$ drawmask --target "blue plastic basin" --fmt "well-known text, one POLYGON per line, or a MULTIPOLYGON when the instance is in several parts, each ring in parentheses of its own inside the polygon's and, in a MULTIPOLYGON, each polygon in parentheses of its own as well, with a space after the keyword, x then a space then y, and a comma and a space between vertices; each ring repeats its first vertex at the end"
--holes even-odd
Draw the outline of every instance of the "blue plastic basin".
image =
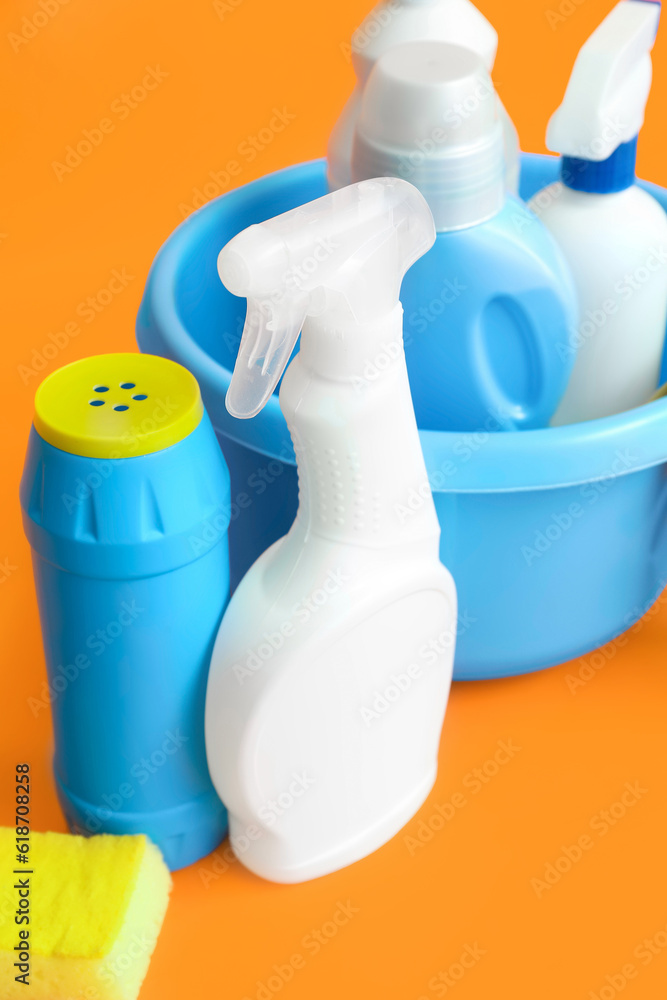
MULTIPOLYGON (((507 676, 542 669, 586 653, 618 635, 651 606, 667 582, 667 398, 614 417, 561 428, 508 433, 496 432, 492 420, 476 433, 422 431, 421 438, 442 531, 441 556, 457 582, 461 618, 455 664, 455 679, 477 679, 507 676)), ((314 161, 269 175, 209 202, 177 228, 158 253, 151 270, 137 322, 137 341, 142 351, 163 355, 188 367, 197 378, 231 474, 232 501, 229 539, 233 587, 263 550, 289 530, 297 508, 297 481, 294 454, 276 394, 254 420, 240 421, 226 413, 224 402, 243 326, 245 302, 230 295, 217 277, 216 262, 220 248, 240 230, 326 193, 324 161, 314 161)), ((523 156, 521 193, 526 199, 557 178, 558 159, 528 154, 523 156)), ((667 209, 667 191, 647 183, 647 187, 667 209)))

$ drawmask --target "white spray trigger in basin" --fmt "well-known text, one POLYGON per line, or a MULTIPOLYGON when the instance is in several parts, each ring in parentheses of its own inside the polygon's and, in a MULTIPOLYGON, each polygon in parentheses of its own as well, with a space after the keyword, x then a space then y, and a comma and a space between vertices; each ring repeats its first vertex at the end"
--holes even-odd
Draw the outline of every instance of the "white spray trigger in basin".
POLYGON ((377 178, 346 187, 261 224, 251 226, 233 238, 218 255, 218 272, 228 291, 248 299, 248 309, 239 353, 225 403, 230 414, 249 419, 261 410, 273 392, 286 367, 306 318, 334 311, 344 326, 376 320, 392 311, 398 303, 402 278, 410 266, 430 248, 436 238, 433 218, 424 197, 407 181, 395 178, 377 178))
POLYGON ((551 118, 547 132, 547 148, 567 156, 598 162, 608 159, 618 146, 635 138, 643 125, 645 108, 652 81, 651 53, 659 23, 661 8, 659 3, 642 0, 621 0, 588 39, 579 52, 569 81, 563 102, 551 118))

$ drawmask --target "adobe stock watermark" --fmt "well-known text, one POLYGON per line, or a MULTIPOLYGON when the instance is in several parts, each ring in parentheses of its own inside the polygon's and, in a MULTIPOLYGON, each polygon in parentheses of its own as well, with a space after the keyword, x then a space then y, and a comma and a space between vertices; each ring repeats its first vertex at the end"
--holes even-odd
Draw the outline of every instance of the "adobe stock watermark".
POLYGON ((341 42, 339 47, 346 62, 351 63, 353 51, 362 52, 372 43, 391 22, 396 12, 402 8, 401 0, 388 0, 380 6, 377 6, 364 20, 360 26, 352 34, 352 45, 348 42, 341 42))
POLYGON ((283 301, 286 295, 295 290, 300 290, 307 281, 319 270, 320 266, 328 261, 341 244, 332 237, 321 237, 315 244, 310 252, 306 253, 300 258, 298 263, 292 264, 283 277, 284 287, 269 297, 269 301, 277 304, 283 301))
POLYGON ((263 641, 255 647, 246 650, 243 659, 236 662, 232 668, 240 685, 264 667, 283 646, 285 642, 296 634, 299 628, 309 622, 333 596, 341 591, 352 578, 339 568, 329 570, 319 586, 303 598, 294 608, 290 616, 272 631, 264 634, 263 641))
POLYGON ((307 243, 298 258, 281 275, 276 275, 274 287, 260 298, 252 301, 252 308, 249 304, 243 330, 256 331, 263 323, 268 324, 275 322, 275 310, 289 300, 294 292, 301 294, 318 271, 340 247, 340 243, 332 237, 321 237, 313 244, 307 243))
POLYGON ((401 670, 393 672, 388 679, 389 683, 381 690, 376 690, 371 697, 369 704, 361 706, 359 710, 364 725, 368 728, 376 721, 382 719, 394 705, 403 699, 425 675, 425 668, 435 666, 441 656, 454 648, 457 638, 466 632, 478 620, 467 613, 456 618, 451 627, 444 630, 436 637, 420 647, 416 658, 401 670))
POLYGON ((250 849, 251 844, 262 838, 285 813, 289 811, 316 782, 313 777, 304 772, 293 773, 289 785, 273 799, 267 799, 258 809, 257 813, 264 826, 249 824, 241 831, 231 835, 229 845, 217 850, 199 866, 199 878, 204 887, 208 888, 212 882, 216 881, 250 849))
POLYGON ((297 119, 297 115, 284 107, 273 107, 268 123, 255 133, 248 135, 238 143, 236 150, 237 158, 232 158, 220 169, 216 171, 211 170, 202 184, 193 189, 190 203, 179 203, 178 208, 182 218, 186 218, 213 199, 224 193, 243 172, 243 165, 253 163, 261 153, 273 143, 277 136, 284 132, 287 127, 297 119))
MULTIPOLYGON (((99 968, 98 975, 102 983, 112 987, 118 979, 122 979, 130 968, 136 965, 137 960, 150 954, 154 946, 154 941, 144 931, 132 934, 130 940, 125 943, 123 950, 118 954, 114 948, 113 956, 105 959, 99 968)), ((76 996, 69 995, 67 1000, 101 1000, 102 994, 98 988, 92 985, 82 985, 80 989, 77 989, 76 996)))
POLYGON ((173 755, 177 754, 184 745, 189 742, 190 737, 183 735, 178 727, 175 731, 171 730, 166 731, 160 745, 147 755, 133 762, 128 769, 130 780, 121 783, 116 790, 103 794, 101 798, 104 805, 97 808, 94 813, 86 808, 84 826, 78 825, 76 832, 85 835, 90 835, 99 832, 104 824, 116 813, 124 811, 125 803, 134 798, 137 789, 145 785, 167 762, 173 755))
POLYGON ((12 575, 18 570, 18 566, 17 566, 11 562, 7 555, 4 559, 0 560, 0 585, 5 584, 12 575))
POLYGON ((31 15, 24 16, 21 21, 20 30, 13 32, 9 32, 7 37, 12 50, 17 53, 43 30, 57 15, 63 6, 67 5, 71 0, 38 0, 36 7, 31 15))
MULTIPOLYGON (((396 363, 404 358, 404 348, 415 342, 411 330, 408 334, 404 325, 403 340, 386 341, 373 356, 365 361, 360 375, 354 375, 353 382, 355 390, 364 391, 389 371, 393 370, 396 363)), ((451 279, 444 280, 439 293, 428 303, 412 313, 408 322, 418 335, 425 333, 429 325, 435 322, 446 312, 447 307, 453 304, 469 288, 457 278, 451 279)))
POLYGON ((463 284, 458 277, 445 279, 438 294, 431 299, 429 303, 420 306, 418 310, 412 312, 406 322, 407 329, 404 329, 404 346, 410 346, 414 341, 413 333, 419 335, 425 334, 428 328, 445 314, 448 306, 452 305, 467 291, 469 286, 463 284))
POLYGON ((158 66, 145 66, 146 72, 140 81, 128 91, 121 94, 111 102, 110 113, 113 117, 105 116, 98 121, 97 125, 82 130, 81 137, 66 147, 63 161, 53 160, 51 166, 58 181, 62 183, 65 177, 71 174, 104 142, 108 135, 114 132, 118 123, 127 119, 133 111, 145 101, 151 92, 155 91, 170 74, 158 66))
MULTIPOLYGON (((480 960, 487 953, 476 941, 473 945, 465 944, 461 953, 457 960, 451 963, 446 970, 441 970, 428 981, 427 987, 431 994, 439 998, 445 997, 453 987, 455 987, 480 960)), ((430 998, 422 994, 417 1000, 430 1000, 430 998)))
POLYGON ((617 118, 605 118, 599 135, 593 138, 590 143, 580 148, 579 156, 568 161, 567 174, 562 175, 567 184, 560 179, 546 186, 534 195, 530 200, 529 206, 518 203, 513 204, 511 214, 513 228, 520 233, 534 224, 555 203, 560 199, 569 186, 575 185, 577 176, 587 168, 587 161, 607 158, 612 152, 612 146, 620 143, 628 126, 617 118))
POLYGON ((595 480, 587 483, 580 487, 579 496, 585 503, 573 501, 562 511, 552 514, 550 521, 540 529, 535 529, 531 545, 525 544, 521 546, 521 554, 528 567, 549 552, 596 503, 612 489, 617 480, 641 463, 641 457, 626 449, 616 451, 616 456, 607 472, 595 480))
MULTIPOLYGON (((90 462, 92 469, 84 478, 76 477, 71 484, 71 492, 63 492, 60 498, 68 514, 76 512, 115 471, 114 460, 129 457, 139 448, 144 438, 150 435, 174 413, 178 410, 179 404, 169 396, 164 399, 157 397, 145 410, 143 400, 140 404, 142 408, 140 417, 134 419, 132 423, 125 431, 119 441, 123 447, 109 453, 109 459, 95 459, 90 462)), ((196 552, 205 550, 211 545, 201 541, 201 549, 194 546, 196 552)))
POLYGON ((576 157, 569 159, 565 168, 568 172, 563 175, 566 182, 574 180, 579 172, 586 170, 588 161, 598 161, 608 158, 623 139, 629 124, 616 116, 603 118, 601 131, 588 142, 578 147, 576 157))
POLYGON ((240 7, 246 0, 213 0, 212 5, 215 12, 220 20, 223 21, 227 15, 232 13, 240 7))
MULTIPOLYGON (((126 430, 121 439, 123 448, 110 451, 108 459, 91 459, 92 470, 83 477, 76 477, 72 483, 70 492, 63 492, 60 498, 68 514, 72 514, 88 501, 96 490, 113 475, 115 470, 114 461, 121 458, 131 457, 132 452, 136 452, 144 438, 152 433, 178 409, 178 404, 169 397, 165 399, 158 398, 152 401, 152 405, 126 430)), ((203 549, 210 547, 204 544, 203 549)))
POLYGON ((433 489, 446 485, 448 478, 456 474, 456 465, 449 459, 444 468, 429 474, 427 480, 411 490, 405 499, 405 503, 394 503, 394 512, 401 524, 405 524, 408 520, 423 509, 425 504, 431 502, 433 489))
MULTIPOLYGON (((411 857, 426 846, 441 831, 453 820, 460 810, 466 807, 470 800, 463 791, 456 791, 444 802, 436 804, 430 815, 411 824, 410 828, 412 832, 403 837, 406 848, 411 857)), ((494 753, 479 766, 474 768, 463 777, 461 784, 471 797, 477 796, 516 756, 522 749, 509 737, 507 740, 498 740, 494 753)))
POLYGON ((77 318, 66 322, 57 330, 48 334, 45 342, 41 347, 32 349, 30 361, 17 366, 17 372, 25 386, 33 378, 41 377, 43 373, 64 349, 68 347, 71 341, 82 333, 82 327, 78 319, 89 325, 113 303, 135 277, 124 267, 112 269, 109 279, 97 291, 81 300, 74 309, 74 314, 77 318))
POLYGON ((395 503, 393 510, 401 525, 423 509, 425 503, 430 502, 433 491, 448 489, 461 468, 482 452, 494 434, 507 428, 507 422, 510 416, 509 410, 498 407, 488 413, 483 426, 479 430, 458 435, 451 452, 454 457, 444 459, 439 468, 429 468, 425 481, 412 488, 402 502, 395 503))
MULTIPOLYGON (((120 978, 124 977, 127 971, 135 965, 138 959, 145 955, 149 955, 155 943, 147 936, 145 932, 133 934, 121 953, 109 958, 100 966, 98 974, 99 978, 104 984, 111 986, 120 978)), ((102 994, 95 986, 87 985, 77 990, 76 996, 69 996, 67 1000, 101 1000, 102 994)))
POLYGON ((133 452, 139 449, 144 439, 153 433, 179 409, 179 399, 169 396, 152 398, 147 407, 143 400, 137 405, 142 408, 137 410, 140 416, 134 415, 132 424, 127 428, 121 438, 122 450, 122 457, 130 457, 133 452))
POLYGON ((85 640, 84 645, 87 652, 80 651, 69 662, 58 664, 55 668, 50 681, 43 681, 40 698, 28 697, 27 702, 34 717, 38 716, 42 710, 54 703, 83 672, 90 668, 94 661, 89 654, 96 658, 101 657, 126 629, 131 627, 145 609, 137 606, 136 600, 129 602, 123 601, 116 616, 101 627, 90 633, 85 640))
POLYGON ((354 375, 352 380, 355 391, 363 392, 389 371, 393 370, 397 362, 404 358, 404 351, 400 340, 383 342, 375 355, 365 361, 360 375, 354 375))
POLYGON ((415 140, 414 148, 406 157, 402 157, 397 171, 402 178, 409 181, 428 159, 438 152, 439 148, 449 142, 453 133, 460 129, 481 105, 490 99, 496 101, 496 92, 489 78, 480 76, 473 91, 462 101, 452 104, 442 116, 442 125, 435 126, 424 138, 415 140))
POLYGON ((242 315, 238 315, 236 321, 236 329, 234 333, 228 330, 222 333, 222 341, 233 356, 237 354, 242 338, 243 331, 245 326, 245 317, 242 315))
POLYGON ((526 228, 535 222, 530 213, 539 219, 542 214, 556 202, 561 198, 566 188, 565 184, 560 180, 556 180, 539 191, 530 201, 530 208, 528 212, 519 212, 514 220, 516 228, 520 231, 526 228))
POLYGON ((582 660, 576 674, 566 674, 564 680, 571 694, 576 695, 580 689, 586 687, 595 677, 599 676, 601 670, 614 659, 620 649, 625 648, 633 634, 639 633, 656 616, 667 601, 667 594, 663 589, 667 584, 667 579, 663 579, 658 586, 663 591, 656 601, 649 601, 643 607, 637 606, 630 611, 624 618, 624 626, 622 631, 609 642, 582 660))
MULTIPOLYGON (((483 424, 475 431, 459 435, 453 447, 452 452, 460 460, 462 464, 466 464, 483 450, 494 435, 500 431, 506 430, 514 415, 512 410, 507 406, 497 406, 489 409, 483 424)), ((434 477, 430 475, 430 480, 434 487, 438 489, 438 482, 434 481, 434 477)), ((452 474, 456 473, 456 466, 454 462, 454 470, 452 474)), ((446 464, 441 471, 447 468, 446 464)))
POLYGON ((625 303, 629 301, 649 283, 652 277, 667 264, 667 249, 662 246, 655 246, 650 248, 644 263, 638 266, 631 272, 626 273, 610 287, 610 295, 596 309, 586 309, 583 318, 578 325, 570 330, 567 343, 558 343, 557 348, 560 359, 565 360, 577 353, 586 341, 591 339, 604 329, 610 318, 616 315, 625 303))
MULTIPOLYGON (((103 962, 98 975, 102 981, 110 986, 125 975, 129 969, 136 965, 137 959, 150 954, 154 946, 154 942, 145 931, 140 933, 134 933, 122 952, 103 962)), ((101 995, 93 988, 92 996, 88 993, 83 995, 83 1000, 96 1000, 101 995)))
POLYGON ((273 1000, 295 976, 296 972, 306 967, 309 956, 317 956, 361 910, 349 898, 345 902, 338 900, 336 908, 331 917, 319 926, 313 928, 302 937, 300 944, 302 951, 295 951, 286 962, 273 965, 267 979, 256 981, 252 994, 246 994, 241 1000, 273 1000))
MULTIPOLYGON (((68 514, 72 513, 76 510, 101 486, 103 482, 111 476, 114 468, 111 461, 96 459, 90 461, 94 469, 83 478, 77 477, 74 481, 71 493, 62 493, 60 498, 68 514)), ((112 459, 121 457, 120 453, 109 456, 112 459)))
POLYGON ((283 477, 286 471, 293 467, 288 461, 294 457, 291 445, 284 443, 278 456, 257 467, 246 479, 245 488, 238 491, 228 504, 220 506, 201 523, 196 533, 191 535, 188 540, 194 553, 198 555, 206 551, 219 542, 226 533, 230 524, 236 521, 244 511, 250 508, 257 498, 261 497, 267 490, 283 477))
POLYGON ((549 8, 544 12, 548 23, 553 32, 560 25, 568 20, 587 0, 562 0, 556 9, 549 8))
MULTIPOLYGON (((619 972, 608 974, 604 977, 604 984, 596 990, 589 990, 588 1000, 613 1000, 624 991, 631 981, 637 979, 642 969, 632 962, 626 962, 621 968, 619 972)), ((645 937, 633 950, 633 957, 645 968, 652 964, 655 958, 662 956, 667 948, 667 925, 649 937, 645 937)))
POLYGON ((530 884, 538 899, 542 899, 545 893, 550 891, 560 882, 564 875, 570 872, 599 841, 604 837, 648 794, 648 790, 640 785, 639 781, 627 782, 619 798, 606 809, 601 810, 592 817, 587 827, 598 836, 596 841, 590 833, 582 833, 573 844, 560 846, 561 853, 553 862, 549 861, 545 864, 541 877, 530 878, 530 884))

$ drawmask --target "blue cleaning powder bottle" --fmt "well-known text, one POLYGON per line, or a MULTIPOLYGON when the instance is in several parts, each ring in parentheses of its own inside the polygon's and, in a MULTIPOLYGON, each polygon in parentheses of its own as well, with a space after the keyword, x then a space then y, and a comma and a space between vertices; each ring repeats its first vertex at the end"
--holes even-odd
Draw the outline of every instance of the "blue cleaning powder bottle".
MULTIPOLYGON (((574 360, 565 347, 578 317, 573 279, 553 237, 525 204, 505 191, 503 134, 497 95, 481 58, 466 48, 439 42, 414 42, 394 47, 379 58, 366 83, 353 143, 352 174, 355 181, 381 176, 398 176, 410 181, 423 193, 434 215, 437 233, 435 246, 409 270, 402 285, 406 358, 419 428, 446 431, 519 430, 547 426, 565 390, 574 360)), ((377 365, 369 358, 369 379, 377 365)))
POLYGON ((213 643, 229 596, 228 529, 230 502, 229 475, 193 376, 178 364, 152 355, 108 354, 78 361, 53 373, 39 386, 20 493, 25 531, 32 548, 55 737, 54 771, 58 796, 71 829, 84 835, 146 833, 160 847, 171 870, 183 867, 212 851, 226 835, 227 814, 211 783, 206 762, 203 725, 205 692, 213 643))

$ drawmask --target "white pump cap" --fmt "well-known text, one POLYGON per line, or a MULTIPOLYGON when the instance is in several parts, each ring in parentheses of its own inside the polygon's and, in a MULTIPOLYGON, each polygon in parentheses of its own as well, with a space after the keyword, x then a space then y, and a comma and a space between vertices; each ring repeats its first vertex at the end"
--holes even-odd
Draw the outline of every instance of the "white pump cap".
POLYGON ((380 178, 347 187, 263 223, 249 227, 231 240, 218 255, 218 272, 223 283, 231 293, 248 298, 248 309, 240 348, 225 405, 233 417, 252 417, 264 407, 285 369, 306 317, 319 317, 336 310, 338 323, 356 325, 378 320, 392 312, 398 304, 401 281, 409 267, 431 247, 435 239, 433 220, 424 198, 411 184, 396 178, 380 178))
MULTIPOLYGON (((461 45, 477 53, 483 60, 490 72, 493 67, 498 44, 498 33, 470 0, 382 0, 370 12, 353 34, 351 42, 351 58, 357 79, 357 84, 331 134, 328 146, 328 177, 331 190, 351 184, 350 168, 354 129, 358 115, 364 85, 377 60, 394 46, 413 41, 442 41, 461 45)), ((505 113, 507 129, 512 133, 509 142, 513 160, 517 159, 518 138, 509 119, 505 113)))
POLYGON ((578 54, 563 102, 549 122, 547 133, 547 148, 566 156, 597 162, 607 160, 620 145, 635 139, 643 124, 645 107, 651 87, 652 69, 650 53, 653 47, 660 17, 660 4, 643 0, 621 0, 588 39, 578 54))
POLYGON ((420 190, 429 203, 438 232, 468 227, 492 217, 503 207, 505 196, 503 129, 498 116, 498 103, 491 79, 481 59, 468 49, 440 42, 413 42, 393 48, 379 59, 366 84, 353 144, 352 175, 354 181, 381 175, 394 175, 408 180, 420 190))

